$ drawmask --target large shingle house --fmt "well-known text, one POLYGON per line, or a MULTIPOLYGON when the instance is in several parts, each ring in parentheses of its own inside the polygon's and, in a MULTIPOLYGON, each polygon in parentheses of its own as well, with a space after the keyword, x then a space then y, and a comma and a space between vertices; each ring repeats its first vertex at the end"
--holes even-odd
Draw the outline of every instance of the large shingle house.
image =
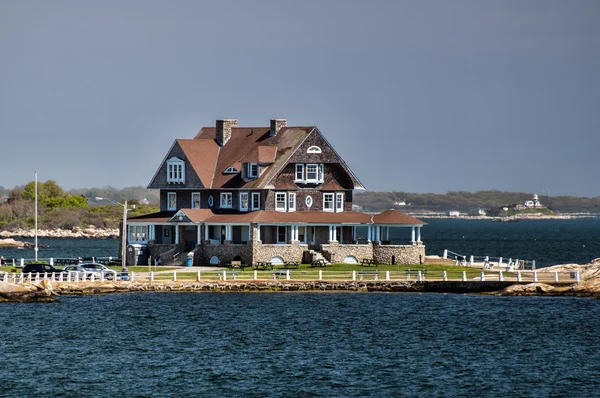
POLYGON ((146 245, 150 255, 163 263, 184 262, 189 252, 194 264, 223 264, 237 259, 245 263, 295 261, 310 262, 316 257, 323 257, 332 263, 359 262, 365 258, 373 258, 386 264, 419 263, 425 258, 425 248, 421 241, 420 228, 426 223, 398 211, 391 210, 375 215, 352 211, 353 191, 365 189, 357 177, 315 126, 290 127, 285 119, 271 119, 269 127, 238 127, 237 119, 217 120, 215 127, 205 127, 192 139, 177 139, 166 154, 147 188, 160 190, 160 212, 130 219, 128 223, 128 243, 146 245))

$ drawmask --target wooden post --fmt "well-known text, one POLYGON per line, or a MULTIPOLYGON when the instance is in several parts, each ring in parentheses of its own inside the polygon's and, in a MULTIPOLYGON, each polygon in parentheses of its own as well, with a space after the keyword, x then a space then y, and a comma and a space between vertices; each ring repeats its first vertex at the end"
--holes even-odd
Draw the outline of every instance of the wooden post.
POLYGON ((356 281, 356 271, 352 271, 352 281, 356 281))
POLYGON ((255 281, 258 279, 257 271, 255 268, 253 278, 255 281))
POLYGON ((150 275, 149 277, 151 282, 154 281, 154 272, 152 271, 151 270, 150 275))
POLYGON ((481 272, 480 275, 480 279, 481 281, 485 281, 485 276, 484 272, 481 272))
POLYGON ((517 271, 517 281, 520 282, 522 281, 522 278, 521 271, 517 271))
POLYGON ((387 271, 385 273, 385 280, 388 281, 390 280, 390 273, 391 272, 387 271))
POLYGON ((462 271, 462 280, 463 282, 467 280, 466 275, 466 271, 462 271))
POLYGON ((318 280, 320 280, 321 282, 322 278, 322 270, 318 270, 318 280))
POLYGON ((443 281, 447 281, 447 271, 444 270, 442 273, 442 275, 443 281))
POLYGON ((503 277, 503 272, 501 271, 498 272, 499 281, 503 281, 504 280, 503 277))
POLYGON ((177 281, 177 271, 173 271, 173 281, 177 281))
POLYGON ((197 281, 200 281, 201 279, 201 272, 199 271, 197 271, 197 281))

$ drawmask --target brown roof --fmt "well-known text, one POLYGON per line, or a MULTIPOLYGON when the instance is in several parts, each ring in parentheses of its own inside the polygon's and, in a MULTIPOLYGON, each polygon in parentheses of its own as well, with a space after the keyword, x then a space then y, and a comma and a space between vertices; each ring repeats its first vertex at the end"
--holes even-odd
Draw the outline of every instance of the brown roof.
POLYGON ((277 147, 275 146, 264 146, 264 145, 258 147, 258 162, 261 163, 272 163, 275 161, 277 152, 277 147))
MULTIPOLYGON (((213 140, 178 139, 177 142, 182 149, 190 163, 205 187, 211 187, 219 153, 219 145, 213 140)), ((224 168, 218 172, 222 172, 226 169, 224 168)))
POLYGON ((428 223, 408 215, 397 210, 392 209, 381 213, 374 216, 373 219, 376 224, 389 224, 412 225, 424 225, 428 223))
POLYGON ((130 222, 152 222, 150 223, 168 222, 172 218, 176 211, 163 211, 160 212, 143 215, 133 217, 129 217, 127 221, 130 222))

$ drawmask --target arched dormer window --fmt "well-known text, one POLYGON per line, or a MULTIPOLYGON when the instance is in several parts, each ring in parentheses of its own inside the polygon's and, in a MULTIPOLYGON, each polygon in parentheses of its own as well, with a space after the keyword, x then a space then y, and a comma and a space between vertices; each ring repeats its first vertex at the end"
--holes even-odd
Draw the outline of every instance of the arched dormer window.
POLYGON ((308 148, 307 151, 308 154, 321 154, 322 152, 320 147, 316 146, 312 146, 308 148))
POLYGON ((185 184, 185 162, 177 157, 173 157, 167 161, 167 182, 172 183, 185 184))

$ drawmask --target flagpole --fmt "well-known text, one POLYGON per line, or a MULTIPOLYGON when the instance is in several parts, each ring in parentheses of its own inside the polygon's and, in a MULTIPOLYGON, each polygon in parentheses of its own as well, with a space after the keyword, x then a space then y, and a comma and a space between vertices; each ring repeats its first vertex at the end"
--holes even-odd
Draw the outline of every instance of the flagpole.
POLYGON ((38 189, 37 174, 37 170, 36 168, 34 173, 35 183, 35 250, 34 248, 35 254, 35 260, 37 263, 38 259, 38 189))

